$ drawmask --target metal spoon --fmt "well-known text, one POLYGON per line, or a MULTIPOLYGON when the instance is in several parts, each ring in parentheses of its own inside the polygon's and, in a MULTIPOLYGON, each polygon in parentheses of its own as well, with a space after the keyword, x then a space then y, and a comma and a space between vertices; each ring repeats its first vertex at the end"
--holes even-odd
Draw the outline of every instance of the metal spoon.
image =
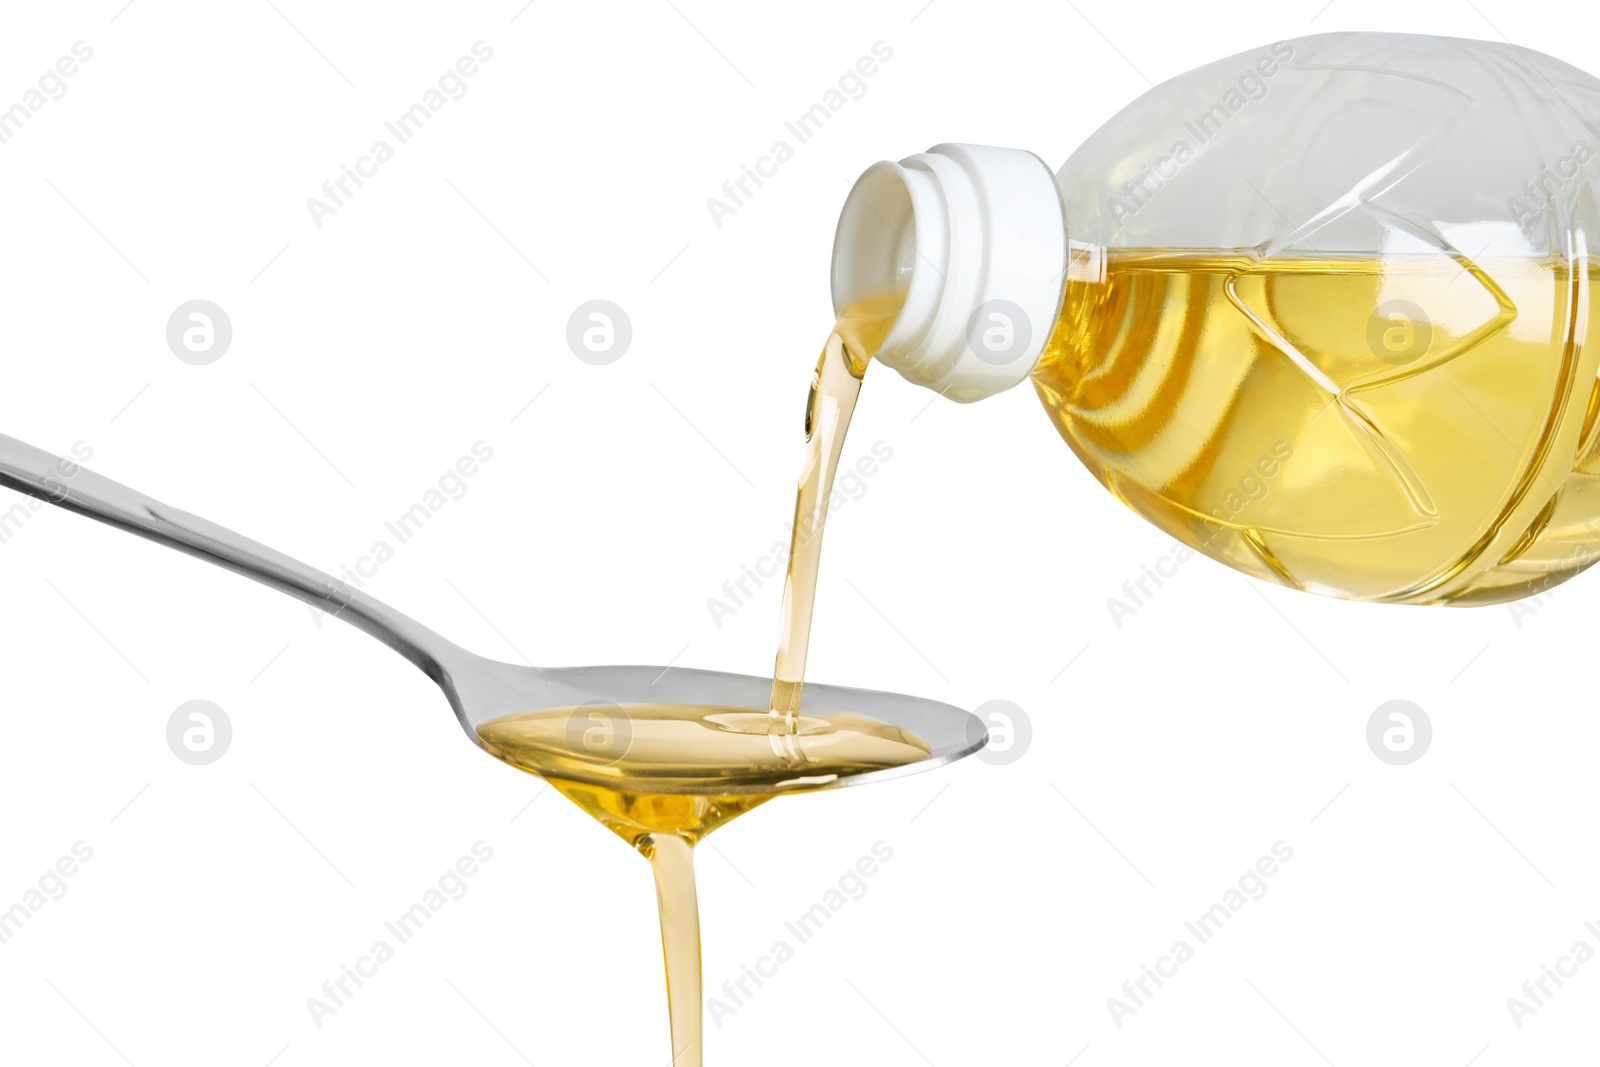
MULTIPOLYGON (((483 748, 475 727, 502 716, 602 701, 624 706, 643 703, 694 704, 767 711, 771 678, 682 668, 630 665, 541 668, 489 660, 463 649, 400 612, 310 566, 206 520, 168 506, 69 461, 0 434, 0 484, 221 566, 320 608, 387 644, 427 674, 443 691, 469 738, 483 748)), ((808 788, 834 788, 897 777, 938 767, 978 751, 989 739, 983 721, 956 707, 926 699, 869 690, 806 683, 801 712, 820 716, 848 712, 911 731, 929 745, 930 757, 914 763, 838 777, 808 788)), ((719 789, 723 794, 775 792, 773 787, 719 789)))

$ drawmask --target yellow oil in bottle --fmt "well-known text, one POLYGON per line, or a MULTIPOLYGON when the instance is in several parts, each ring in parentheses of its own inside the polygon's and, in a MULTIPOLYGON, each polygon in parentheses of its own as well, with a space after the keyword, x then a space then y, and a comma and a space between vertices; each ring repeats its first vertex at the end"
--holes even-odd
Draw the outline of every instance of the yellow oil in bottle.
POLYGON ((1592 294, 1597 267, 1558 260, 1473 261, 1466 256, 1278 256, 1175 250, 1132 250, 1073 255, 1060 319, 1032 377, 1061 435, 1110 491, 1175 538, 1244 572, 1291 587, 1358 600, 1411 603, 1491 604, 1541 591, 1589 566, 1600 553, 1600 391, 1595 383, 1600 347, 1584 344, 1600 319, 1592 294))

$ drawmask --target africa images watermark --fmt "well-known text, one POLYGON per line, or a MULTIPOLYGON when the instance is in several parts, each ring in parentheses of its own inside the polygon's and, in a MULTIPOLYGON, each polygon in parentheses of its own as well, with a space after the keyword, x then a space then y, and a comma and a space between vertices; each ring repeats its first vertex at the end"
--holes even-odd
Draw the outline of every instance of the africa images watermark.
POLYGON ((395 957, 397 948, 411 941, 449 902, 462 900, 469 891, 468 883, 494 855, 493 848, 480 839, 470 847, 470 854, 462 856, 441 874, 434 885, 425 890, 418 901, 394 919, 383 924, 385 936, 375 939, 366 953, 356 958, 354 965, 340 964, 338 976, 323 982, 320 995, 307 997, 306 1006, 312 1021, 319 1030, 323 1027, 326 1019, 345 1007, 366 982, 378 974, 379 968, 395 957))
POLYGON ((792 120, 784 123, 785 136, 774 140, 767 152, 756 159, 754 165, 742 164, 740 175, 723 182, 720 195, 707 198, 706 207, 715 226, 721 229, 727 217, 737 213, 768 180, 776 176, 780 167, 794 158, 797 148, 810 140, 851 101, 860 101, 868 91, 867 81, 894 57, 894 49, 882 39, 871 44, 870 53, 861 56, 839 76, 834 87, 830 87, 816 103, 792 120))
MULTIPOLYGON (((439 476, 434 485, 427 489, 418 501, 393 519, 384 523, 385 536, 375 539, 367 552, 348 565, 341 564, 337 577, 325 592, 330 600, 342 607, 347 605, 354 590, 360 589, 397 555, 398 550, 417 536, 428 523, 451 503, 463 499, 469 492, 469 483, 494 456, 494 447, 480 439, 439 476)), ((320 630, 325 609, 312 604, 309 609, 316 625, 320 630)))
POLYGON ((1157 958, 1154 965, 1141 964, 1139 977, 1124 981, 1120 996, 1110 996, 1106 1003, 1113 1022, 1119 1030, 1124 1026, 1126 1018, 1146 1007, 1157 991, 1178 974, 1180 967, 1194 959, 1198 948, 1210 942, 1252 901, 1260 901, 1268 893, 1268 882, 1294 855, 1293 848, 1280 839, 1271 846, 1269 855, 1263 855, 1224 892, 1220 900, 1194 920, 1184 923, 1184 930, 1194 942, 1182 937, 1174 941, 1167 953, 1157 958))
MULTIPOLYGON (((784 540, 774 541, 769 550, 752 564, 741 564, 740 576, 723 582, 722 596, 707 597, 706 606, 716 628, 721 629, 725 620, 738 612, 768 580, 786 573, 794 527, 792 523, 784 529, 784 540)), ((862 499, 868 492, 867 482, 895 455, 892 447, 880 439, 872 444, 868 453, 859 456, 853 464, 841 468, 827 505, 827 516, 831 517, 849 503, 862 499)), ((807 515, 802 521, 798 536, 801 543, 808 543, 818 532, 807 515)))
POLYGON ((31 919, 49 903, 63 899, 68 893, 67 881, 77 873, 81 865, 94 857, 94 849, 80 839, 71 846, 69 853, 60 857, 40 875, 35 884, 24 892, 18 902, 0 912, 0 946, 9 943, 31 919))
POLYGON ((1537 613, 1555 596, 1555 588, 1589 566, 1600 551, 1600 519, 1589 519, 1581 525, 1587 537, 1573 543, 1568 551, 1568 564, 1564 566, 1547 564, 1550 570, 1530 585, 1524 595, 1505 604, 1515 628, 1522 629, 1525 619, 1537 613))
MULTIPOLYGON (((1577 977, 1580 968, 1596 958, 1596 950, 1587 938, 1578 938, 1568 952, 1556 959, 1554 966, 1541 963, 1539 976, 1524 982, 1520 990, 1521 996, 1507 997, 1506 1006, 1516 1029, 1523 1029, 1527 1018, 1538 1013, 1565 986, 1567 981, 1577 977)), ((1584 924, 1586 934, 1600 944, 1600 924, 1591 921, 1584 924)))
POLYGON ((50 102, 62 99, 68 92, 67 80, 79 72, 81 65, 94 57, 94 49, 82 39, 70 45, 70 54, 61 56, 37 78, 36 85, 24 91, 18 102, 0 111, 0 145, 4 145, 18 135, 23 127, 50 102))
POLYGON ((383 125, 392 140, 380 137, 371 144, 366 153, 356 158, 354 166, 341 163, 339 175, 322 183, 321 197, 310 196, 305 203, 316 229, 322 229, 326 217, 337 213, 365 184, 365 180, 376 177, 380 167, 394 159, 398 148, 408 143, 450 102, 462 99, 468 92, 467 80, 479 73, 481 63, 490 62, 495 50, 482 39, 470 45, 470 55, 462 55, 421 96, 420 100, 383 125))
MULTIPOLYGON (((1269 453, 1264 454, 1223 493, 1216 507, 1206 516, 1196 516, 1193 520, 1194 528, 1200 532, 1199 547, 1204 548, 1223 531, 1235 528, 1237 520, 1250 506, 1261 503, 1271 494, 1272 482, 1294 455, 1294 447, 1281 440, 1274 443, 1269 453)), ((1195 557, 1195 549, 1175 540, 1170 551, 1157 559, 1153 565, 1142 564, 1139 578, 1126 580, 1122 586, 1122 597, 1111 596, 1105 604, 1117 629, 1123 628, 1125 619, 1135 614, 1150 601, 1167 580, 1176 576, 1178 567, 1195 557)))
MULTIPOLYGON (((1581 168, 1595 158, 1596 150, 1584 140, 1576 140, 1566 155, 1559 158, 1553 167, 1548 164, 1541 164, 1538 175, 1522 184, 1521 197, 1514 196, 1507 199, 1507 214, 1518 226, 1530 243, 1537 243, 1544 235, 1542 231, 1550 209, 1557 201, 1560 191, 1578 180, 1581 174, 1581 168)), ((1593 123, 1589 123, 1590 130, 1595 130, 1593 123)))
MULTIPOLYGON (((71 448, 72 459, 62 458, 55 463, 43 486, 54 502, 64 501, 69 495, 68 482, 77 475, 82 468, 79 464, 92 460, 94 448, 80 438, 71 448)), ((0 545, 5 545, 18 535, 31 518, 47 506, 45 501, 33 496, 27 496, 0 512, 0 545)))
POLYGON ((1255 58, 1217 102, 1183 123, 1183 135, 1175 139, 1168 152, 1149 163, 1140 166, 1138 176, 1123 183, 1121 194, 1109 197, 1106 204, 1108 213, 1118 224, 1143 208, 1188 164, 1199 156, 1208 142, 1217 136, 1236 114, 1268 94, 1270 81, 1294 56, 1293 45, 1279 40, 1255 58))
POLYGON ((724 1024, 724 1020, 736 1014, 771 980, 777 977, 781 967, 796 958, 798 948, 813 940, 833 918, 851 903, 863 899, 868 893, 868 883, 894 856, 894 849, 880 839, 850 867, 843 872, 817 903, 784 925, 785 936, 776 939, 766 953, 756 959, 754 965, 742 964, 740 976, 723 982, 720 989, 721 996, 713 995, 706 999, 706 1011, 719 1030, 724 1024))

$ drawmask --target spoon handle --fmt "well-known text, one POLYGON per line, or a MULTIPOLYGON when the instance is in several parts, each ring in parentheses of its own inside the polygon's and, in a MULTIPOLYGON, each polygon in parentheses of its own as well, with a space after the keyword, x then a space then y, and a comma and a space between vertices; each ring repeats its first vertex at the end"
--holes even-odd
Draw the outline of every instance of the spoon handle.
MULTIPOLYGON (((460 648, 409 617, 321 571, 209 521, 168 506, 68 460, 0 434, 0 485, 170 547, 240 574, 309 603, 353 625, 390 646, 440 683, 448 666, 466 655, 460 648)), ((0 509, 0 525, 8 514, 0 509)))

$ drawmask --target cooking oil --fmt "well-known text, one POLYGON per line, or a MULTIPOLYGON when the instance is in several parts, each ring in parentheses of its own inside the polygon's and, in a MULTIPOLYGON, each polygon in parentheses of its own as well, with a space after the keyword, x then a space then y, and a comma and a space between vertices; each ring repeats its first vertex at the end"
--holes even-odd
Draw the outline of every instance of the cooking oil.
POLYGON ((868 363, 892 325, 901 303, 898 297, 880 297, 852 307, 839 317, 819 359, 806 404, 804 450, 783 600, 771 703, 768 711, 678 704, 592 704, 501 717, 478 725, 477 734, 486 749, 508 763, 540 777, 647 857, 653 867, 661 922, 675 1067, 702 1067, 702 1040, 700 932, 692 849, 705 835, 775 796, 821 788, 841 778, 916 763, 929 757, 930 746, 908 731, 846 712, 821 716, 801 713, 801 694, 828 504, 841 450, 868 363))
POLYGON ((1273 256, 1176 248, 1077 253, 1070 262, 1060 320, 1033 373, 1034 383, 1061 435, 1103 484, 1133 509, 1182 542, 1249 574, 1299 589, 1369 601, 1466 604, 1502 602, 1538 592, 1588 567, 1600 553, 1599 346, 1584 345, 1600 314, 1588 296, 1597 268, 1560 259, 1473 262, 1468 256, 1273 256))

